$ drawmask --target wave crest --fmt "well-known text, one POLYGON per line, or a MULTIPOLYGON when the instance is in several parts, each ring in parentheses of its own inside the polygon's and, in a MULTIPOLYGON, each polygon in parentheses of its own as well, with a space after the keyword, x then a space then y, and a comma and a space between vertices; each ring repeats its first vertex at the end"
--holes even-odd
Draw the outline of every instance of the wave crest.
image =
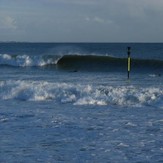
POLYGON ((26 67, 39 66, 43 66, 55 64, 57 63, 57 58, 58 60, 57 56, 42 56, 38 55, 38 56, 20 55, 14 55, 4 54, 0 54, 0 65, 14 66, 17 67, 26 67))

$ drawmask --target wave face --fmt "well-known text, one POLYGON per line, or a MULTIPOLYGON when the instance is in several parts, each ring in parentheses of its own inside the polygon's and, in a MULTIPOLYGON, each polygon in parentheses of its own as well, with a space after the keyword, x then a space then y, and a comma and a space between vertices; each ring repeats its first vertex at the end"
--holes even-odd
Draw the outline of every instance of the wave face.
MULTIPOLYGON (((59 59, 57 63, 57 64, 59 68, 66 69, 74 70, 76 71, 81 70, 106 71, 126 71, 127 63, 127 58, 119 58, 108 56, 87 55, 86 56, 82 55, 66 55, 59 59)), ((135 59, 131 59, 131 69, 134 71, 141 70, 141 71, 161 70, 159 71, 163 70, 163 61, 161 60, 155 60, 135 59)))
POLYGON ((60 104, 70 103, 74 105, 112 105, 116 105, 122 107, 137 107, 153 105, 158 107, 162 107, 163 95, 163 88, 157 87, 149 86, 145 88, 141 88, 137 86, 105 86, 101 85, 95 86, 89 84, 87 85, 78 84, 58 83, 59 82, 54 83, 42 81, 29 81, 12 80, 8 81, 0 81, 0 88, 1 89, 0 96, 0 100, 8 100, 31 101, 53 101, 60 104))

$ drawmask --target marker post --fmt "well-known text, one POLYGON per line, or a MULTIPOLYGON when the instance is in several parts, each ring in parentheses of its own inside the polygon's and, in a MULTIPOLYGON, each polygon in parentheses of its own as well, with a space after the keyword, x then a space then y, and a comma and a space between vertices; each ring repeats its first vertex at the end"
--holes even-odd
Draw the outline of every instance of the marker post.
POLYGON ((131 47, 127 47, 128 61, 128 70, 127 68, 128 72, 128 80, 130 78, 130 74, 131 64, 131 60, 130 55, 131 51, 131 47))

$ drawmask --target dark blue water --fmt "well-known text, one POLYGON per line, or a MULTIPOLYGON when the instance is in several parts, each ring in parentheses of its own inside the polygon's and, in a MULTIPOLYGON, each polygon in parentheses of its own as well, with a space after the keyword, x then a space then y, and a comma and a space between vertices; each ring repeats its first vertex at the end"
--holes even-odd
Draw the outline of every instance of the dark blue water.
MULTIPOLYGON (((0 146, 0 162, 8 163, 9 162, 75 162, 87 163, 98 162, 116 162, 120 163, 141 162, 163 162, 163 76, 162 72, 163 48, 163 44, 157 44, 111 43, 99 44, 82 43, 78 44, 68 43, 0 43, 0 146), (119 64, 119 58, 127 58, 127 46, 131 46, 132 68, 134 65, 134 58, 138 60, 138 69, 131 68, 130 80, 127 79, 127 66, 126 68, 119 64), (74 56, 76 62, 76 56, 83 57, 78 60, 78 69, 69 69, 58 66, 59 62, 65 56, 74 56), (106 71, 108 61, 101 61, 100 57, 105 57, 118 58, 118 65, 112 64, 111 71, 106 71), (144 62, 144 60, 152 62, 152 64, 144 62), (86 69, 79 69, 82 65, 86 69), (139 66, 142 62, 145 66, 139 66), (97 59, 90 59, 90 56, 97 59), (120 68, 115 70, 115 66, 120 68), (85 55, 86 59, 82 60, 85 55)), ((73 63, 66 60, 63 64, 73 63)))

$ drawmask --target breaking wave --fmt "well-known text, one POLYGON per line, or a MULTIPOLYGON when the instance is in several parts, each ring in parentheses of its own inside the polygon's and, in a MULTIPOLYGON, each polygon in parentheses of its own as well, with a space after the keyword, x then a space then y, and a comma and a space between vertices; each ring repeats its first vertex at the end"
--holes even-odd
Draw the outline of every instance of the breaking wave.
POLYGON ((53 101, 60 104, 69 103, 73 105, 116 105, 124 107, 137 107, 145 105, 152 105, 158 107, 162 107, 163 93, 163 88, 157 87, 148 87, 144 88, 136 86, 108 86, 98 85, 100 86, 76 84, 78 85, 63 83, 57 83, 41 81, 31 81, 12 80, 8 81, 0 81, 0 100, 9 100, 32 101, 53 101))
MULTIPOLYGON (((78 71, 78 70, 91 71, 126 71, 127 62, 127 58, 118 58, 110 56, 90 55, 82 55, 78 54, 74 55, 52 55, 18 55, 0 54, 0 66, 4 66, 25 67, 40 67, 44 66, 44 67, 48 66, 56 67, 60 69, 78 71)), ((155 71, 162 72, 163 68, 163 61, 161 60, 155 60, 135 59, 131 59, 131 68, 133 72, 135 71, 139 71, 139 73, 141 69, 141 72, 146 71, 154 72, 155 71)))
POLYGON ((48 56, 44 55, 31 56, 29 55, 14 55, 4 54, 0 54, 0 65, 10 66, 19 67, 26 67, 41 66, 39 67, 44 66, 56 64, 59 58, 59 57, 51 55, 48 56))

